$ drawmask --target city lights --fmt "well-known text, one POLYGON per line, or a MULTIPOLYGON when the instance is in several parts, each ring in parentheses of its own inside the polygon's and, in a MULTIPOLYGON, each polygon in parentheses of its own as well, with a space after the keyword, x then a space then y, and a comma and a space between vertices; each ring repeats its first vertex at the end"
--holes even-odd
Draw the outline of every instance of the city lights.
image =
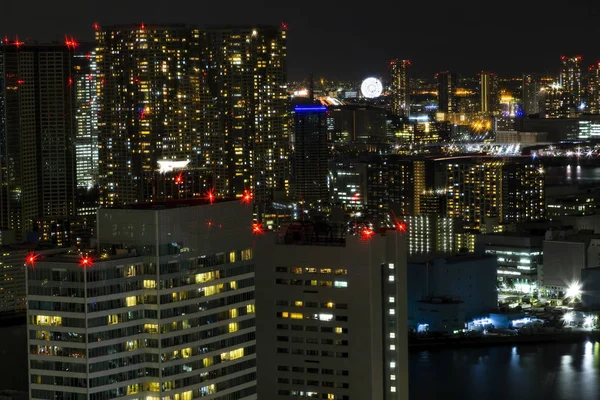
POLYGON ((572 302, 575 302, 579 300, 581 300, 582 291, 582 287, 580 283, 576 281, 569 284, 565 293, 565 297, 569 299, 571 303, 572 302))
POLYGON ((263 230, 262 224, 258 223, 253 223, 252 226, 252 233, 257 234, 263 234, 264 232, 264 228, 263 230))

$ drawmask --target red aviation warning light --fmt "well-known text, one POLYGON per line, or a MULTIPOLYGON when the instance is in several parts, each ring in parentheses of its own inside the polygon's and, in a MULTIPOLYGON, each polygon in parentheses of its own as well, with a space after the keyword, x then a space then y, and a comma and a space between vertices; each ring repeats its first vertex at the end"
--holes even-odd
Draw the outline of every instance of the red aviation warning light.
POLYGON ((281 24, 282 29, 285 31, 287 31, 289 29, 287 23, 286 23, 282 21, 281 24))
POLYGON ((183 182, 183 178, 182 173, 181 171, 174 179, 175 183, 181 184, 183 182))
POLYGON ((65 40, 64 42, 68 49, 73 50, 75 50, 79 45, 79 43, 71 36, 72 37, 65 36, 65 40))
POLYGON ((98 22, 94 22, 93 25, 93 27, 95 31, 99 31, 100 30, 100 26, 98 22))
POLYGON ((79 264, 80 266, 84 267, 88 267, 92 265, 92 261, 90 257, 86 256, 84 256, 80 259, 79 264))
POLYGON ((15 41, 12 43, 18 48, 22 47, 21 46, 25 44, 24 42, 20 41, 18 36, 16 36, 15 41))
POLYGON ((255 234, 263 234, 264 232, 264 228, 263 230, 262 224, 258 223, 253 223, 252 226, 252 232, 255 234))
POLYGON ((33 252, 32 252, 28 254, 26 258, 26 263, 31 266, 34 266, 36 259, 37 261, 38 256, 33 252))
POLYGON ((407 228, 405 223, 403 222, 396 222, 396 230, 400 232, 406 232, 406 230, 407 228))
POLYGON ((363 240, 367 240, 371 239, 374 235, 375 232, 370 228, 367 227, 367 228, 362 229, 360 232, 361 237, 363 240))
POLYGON ((250 203, 252 198, 252 194, 247 190, 245 190, 243 195, 241 199, 241 202, 245 204, 249 204, 250 203))
POLYGON ((212 188, 207 192, 206 199, 211 203, 209 204, 213 204, 213 203, 215 199, 214 188, 212 188))
POLYGON ((142 21, 140 28, 142 31, 145 30, 146 27, 144 23, 142 21))

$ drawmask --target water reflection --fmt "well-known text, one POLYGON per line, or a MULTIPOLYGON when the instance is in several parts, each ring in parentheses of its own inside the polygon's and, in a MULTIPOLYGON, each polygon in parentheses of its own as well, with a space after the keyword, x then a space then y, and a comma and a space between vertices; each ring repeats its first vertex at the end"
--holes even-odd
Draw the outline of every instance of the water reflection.
POLYGON ((559 166, 553 166, 545 168, 545 181, 546 185, 572 184, 581 183, 585 184, 586 183, 600 182, 600 167, 584 167, 574 164, 575 165, 559 166))
POLYGON ((410 354, 410 389, 411 399, 425 400, 441 398, 446 399, 469 399, 482 397, 487 400, 522 399, 589 399, 596 398, 600 385, 596 378, 600 376, 600 342, 589 342, 576 344, 552 344, 486 348, 427 351, 410 354))

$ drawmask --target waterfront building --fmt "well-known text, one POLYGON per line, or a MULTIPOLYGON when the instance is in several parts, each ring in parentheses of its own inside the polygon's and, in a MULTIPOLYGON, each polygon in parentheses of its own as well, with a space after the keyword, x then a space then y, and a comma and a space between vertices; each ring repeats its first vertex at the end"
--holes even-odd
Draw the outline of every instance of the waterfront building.
POLYGON ((407 296, 409 325, 415 329, 422 323, 421 300, 431 303, 433 299, 453 299, 460 302, 462 310, 467 321, 484 316, 488 313, 497 309, 498 294, 496 289, 497 279, 497 271, 496 260, 495 256, 466 254, 456 255, 439 255, 432 254, 424 256, 412 256, 408 264, 408 289, 407 296))
POLYGON ((406 245, 403 231, 386 231, 379 234, 367 229, 354 236, 344 236, 344 229, 329 225, 296 222, 276 233, 258 235, 256 239, 257 287, 257 320, 258 352, 258 397, 262 399, 287 399, 291 397, 374 400, 408 398, 406 291, 406 245))
POLYGON ((256 398, 256 359, 253 244, 251 232, 252 207, 237 201, 212 202, 198 199, 128 206, 110 209, 100 208, 98 215, 98 249, 90 254, 67 251, 55 255, 32 254, 27 256, 28 332, 30 399, 62 398, 96 400, 120 398, 141 399, 193 399, 202 397, 249 399, 256 398))

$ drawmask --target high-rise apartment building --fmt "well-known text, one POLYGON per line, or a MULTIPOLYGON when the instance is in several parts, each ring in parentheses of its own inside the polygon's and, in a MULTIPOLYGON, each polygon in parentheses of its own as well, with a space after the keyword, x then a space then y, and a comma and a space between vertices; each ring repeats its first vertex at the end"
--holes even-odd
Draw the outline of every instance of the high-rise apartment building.
POLYGON ((484 222, 485 217, 492 217, 497 218, 499 222, 527 222, 545 219, 543 170, 537 163, 486 158, 477 159, 469 158, 450 158, 442 161, 439 166, 443 171, 444 185, 447 193, 446 216, 462 219, 465 229, 479 230, 484 222))
POLYGON ((499 107, 499 98, 497 78, 495 74, 490 72, 484 72, 482 71, 480 75, 480 112, 487 114, 491 114, 498 111, 499 107))
POLYGON ((367 163, 367 189, 365 207, 365 218, 378 226, 393 226, 395 222, 394 217, 421 214, 421 195, 433 180, 433 171, 432 164, 425 160, 394 155, 373 156, 367 163))
POLYGON ((241 196, 247 190, 252 191, 256 202, 261 203, 271 200, 275 191, 285 192, 290 188, 287 175, 288 151, 288 108, 286 66, 286 29, 273 26, 257 26, 253 27, 228 27, 207 29, 201 33, 203 46, 203 64, 207 66, 207 75, 210 97, 216 99, 207 112, 219 132, 208 145, 211 153, 210 162, 214 169, 216 193, 232 197, 241 196))
POLYGON ((600 62, 596 63, 598 64, 593 65, 589 68, 588 79, 587 93, 588 99, 588 103, 589 110, 591 114, 600 114, 600 62))
POLYGON ((174 198, 202 196, 206 190, 203 174, 199 170, 206 166, 204 152, 212 131, 207 127, 209 123, 203 114, 202 101, 206 99, 205 70, 200 63, 200 32, 178 25, 153 26, 142 24, 135 26, 111 26, 99 28, 96 32, 96 57, 98 92, 99 178, 101 193, 101 204, 107 206, 174 198))
POLYGON ((277 234, 267 234, 256 238, 257 283, 257 337, 258 399, 284 399, 299 398, 381 400, 408 399, 406 273, 406 245, 404 233, 400 231, 389 231, 378 233, 368 230, 359 235, 345 237, 333 227, 300 222, 287 226, 277 234))
POLYGON ((457 84, 457 78, 456 74, 448 71, 443 71, 436 74, 437 81, 438 103, 438 112, 445 113, 452 113, 458 111, 457 103, 455 95, 457 84))
POLYGON ((307 204, 318 203, 328 203, 329 195, 327 183, 328 173, 327 165, 329 156, 329 151, 327 143, 327 107, 315 104, 296 105, 294 109, 294 137, 293 144, 294 148, 293 163, 293 185, 295 198, 307 204))
POLYGON ((89 189, 97 185, 98 175, 98 121, 97 117, 98 109, 95 51, 91 50, 88 52, 75 54, 75 67, 74 82, 76 94, 75 106, 76 130, 75 148, 76 152, 76 183, 78 189, 89 189))
POLYGON ((390 62, 390 66, 392 81, 391 87, 392 95, 392 113, 395 115, 408 117, 410 114, 410 91, 408 70, 411 65, 410 60, 405 60, 395 59, 390 62))
POLYGON ((541 92, 542 86, 539 77, 534 74, 523 74, 522 91, 523 109, 524 115, 538 114, 540 111, 541 92))
POLYGON ((74 40, 68 39, 65 44, 41 45, 32 45, 24 43, 18 39, 3 41, 0 47, 0 182, 0 228, 15 230, 17 242, 23 240, 28 232, 32 232, 35 218, 66 217, 73 215, 75 211, 75 152, 74 143, 76 127, 74 108, 75 95, 73 54, 77 45, 74 40))
POLYGON ((582 103, 585 89, 583 83, 582 68, 581 64, 582 60, 582 56, 575 56, 571 57, 561 56, 560 84, 563 90, 569 97, 570 107, 579 108, 582 103))
POLYGON ((64 253, 47 256, 28 256, 28 332, 30 399, 67 399, 103 400, 119 398, 140 399, 191 399, 208 397, 216 399, 256 399, 256 382, 254 274, 253 247, 251 231, 252 208, 237 201, 211 203, 195 199, 98 210, 98 254, 90 255, 64 253))

